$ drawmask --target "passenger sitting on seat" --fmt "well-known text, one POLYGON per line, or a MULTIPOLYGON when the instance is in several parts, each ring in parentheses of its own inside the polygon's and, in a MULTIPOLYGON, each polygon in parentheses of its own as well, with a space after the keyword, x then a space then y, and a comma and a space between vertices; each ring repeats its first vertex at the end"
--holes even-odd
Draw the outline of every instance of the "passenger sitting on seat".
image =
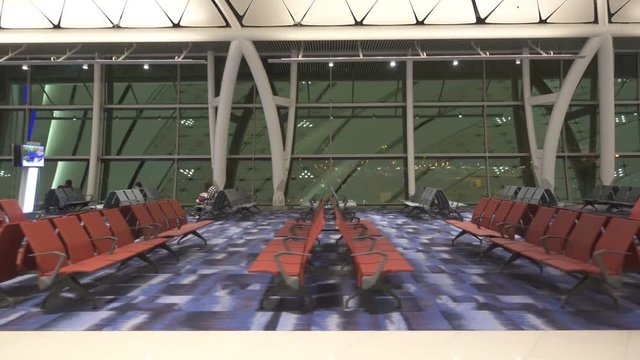
POLYGON ((212 181, 206 181, 204 184, 204 192, 201 192, 198 196, 196 200, 196 204, 199 205, 205 205, 207 201, 209 198, 209 191, 212 186, 213 188, 213 184, 212 181))
POLYGON ((59 185, 58 188, 73 188, 72 181, 71 179, 67 179, 64 184, 59 185))

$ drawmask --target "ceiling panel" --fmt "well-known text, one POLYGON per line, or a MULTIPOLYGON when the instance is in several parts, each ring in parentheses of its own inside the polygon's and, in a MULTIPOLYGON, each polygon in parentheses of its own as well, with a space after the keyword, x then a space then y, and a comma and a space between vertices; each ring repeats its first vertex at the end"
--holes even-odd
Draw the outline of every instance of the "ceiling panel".
POLYGON ((398 25, 415 24, 417 21, 411 4, 409 0, 378 0, 374 7, 364 19, 364 25, 398 25))

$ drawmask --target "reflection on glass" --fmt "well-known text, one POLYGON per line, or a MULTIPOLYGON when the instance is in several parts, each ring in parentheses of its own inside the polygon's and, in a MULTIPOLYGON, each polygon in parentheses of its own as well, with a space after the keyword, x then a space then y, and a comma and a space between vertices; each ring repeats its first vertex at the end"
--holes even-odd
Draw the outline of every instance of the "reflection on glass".
POLYGON ((615 59, 614 72, 615 70, 614 81, 614 91, 616 100, 638 100, 638 71, 637 54, 616 54, 615 59))
POLYGON ((88 110, 31 110, 31 116, 35 118, 31 140, 46 145, 46 156, 84 156, 89 155, 91 138, 92 118, 92 111, 88 110))
POLYGON ((594 153, 598 151, 599 147, 598 134, 599 136, 599 125, 597 113, 597 108, 594 106, 571 106, 568 110, 565 119, 565 125, 563 130, 567 153, 594 153))
POLYGON ((561 62, 558 60, 546 60, 542 61, 531 61, 531 83, 532 87, 531 91, 533 96, 555 93, 559 92, 560 88, 560 84, 561 62))
POLYGON ((514 106, 510 107, 487 107, 486 112, 489 152, 494 153, 529 153, 529 148, 527 134, 526 124, 524 116, 524 109, 520 106, 514 106))
POLYGON ((484 124, 482 107, 442 107, 436 108, 418 107, 414 109, 415 118, 414 123, 415 149, 416 153, 484 153, 484 124))
POLYGON ((490 186, 490 193, 492 196, 496 196, 500 194, 505 186, 509 185, 528 186, 535 187, 535 179, 531 164, 531 159, 528 157, 523 157, 521 158, 489 158, 489 164, 488 171, 490 186))
POLYGON ((73 66, 47 65, 31 66, 31 96, 30 100, 32 105, 91 105, 93 101, 93 71, 92 66, 84 70, 80 64, 73 66))
POLYGON ((208 110, 192 109, 182 109, 179 124, 179 155, 206 155, 210 154, 210 144, 208 110))
POLYGON ((49 189, 57 187, 62 184, 68 179, 72 180, 73 186, 82 188, 83 192, 86 192, 86 179, 88 167, 88 161, 62 161, 46 160, 44 167, 40 170, 36 195, 36 209, 40 209, 45 196, 49 189))
POLYGON ((592 194, 596 184, 599 180, 599 166, 597 157, 583 156, 578 157, 574 156, 566 157, 568 186, 568 196, 567 200, 574 203, 580 202, 583 199, 592 194))
POLYGON ((249 159, 229 159, 227 162, 227 182, 224 188, 234 188, 242 193, 253 197, 258 202, 262 204, 271 204, 273 197, 272 172, 271 163, 269 160, 249 159))
POLYGON ((123 104, 129 105, 136 104, 177 104, 177 65, 166 65, 152 64, 146 69, 140 64, 133 64, 131 65, 110 65, 105 67, 105 79, 107 84, 107 90, 105 93, 105 103, 118 105, 123 104))
POLYGON ((181 203, 188 204, 195 204, 195 201, 199 193, 206 191, 204 184, 208 181, 212 181, 212 173, 211 162, 208 160, 180 160, 178 168, 177 179, 176 196, 181 203))
POLYGON ((421 102, 456 101, 456 102, 473 101, 482 101, 483 95, 482 69, 483 65, 483 61, 460 61, 458 66, 454 66, 451 62, 439 61, 433 62, 418 62, 414 63, 414 101, 421 102))
POLYGON ((475 204, 482 196, 486 196, 487 192, 487 175, 485 159, 483 158, 472 159, 436 158, 416 158, 415 163, 416 171, 416 189, 425 186, 439 188, 444 190, 450 200, 466 203, 475 204))
POLYGON ((6 110, 0 110, 0 156, 8 156, 12 155, 12 144, 18 144, 22 143, 22 132, 24 117, 24 112, 19 110, 18 111, 6 110))
POLYGON ((165 196, 173 197, 174 175, 174 162, 170 160, 145 160, 137 161, 133 160, 121 161, 103 161, 103 179, 101 187, 101 199, 103 199, 109 191, 131 188, 136 181, 140 181, 144 187, 149 187, 156 188, 165 196))
POLYGON ((616 106, 615 111, 615 125, 616 131, 615 135, 616 151, 625 152, 636 152, 640 151, 640 121, 638 115, 638 106, 616 106))
POLYGON ((19 174, 17 170, 13 165, 12 161, 0 160, 0 199, 7 198, 15 198, 15 194, 17 194, 17 189, 19 185, 19 174))
POLYGON ((615 163, 615 173, 614 184, 622 186, 640 186, 640 158, 636 157, 617 157, 615 163))
POLYGON ((485 95, 487 101, 517 101, 522 99, 522 65, 517 63, 512 59, 507 61, 485 61, 486 70, 485 95))
POLYGON ((207 69, 206 64, 180 64, 180 104, 208 104, 207 74, 207 69))
MULTIPOLYGON (((596 100, 598 94, 597 79, 598 81, 597 66, 597 56, 589 64, 580 80, 572 98, 574 100, 596 100)), ((563 67, 563 78, 565 78, 572 64, 573 60, 564 60, 563 67)))
POLYGON ((104 146, 106 155, 171 155, 175 153, 176 131, 176 119, 177 115, 175 109, 142 109, 138 110, 106 110, 105 115, 105 142, 104 146))
MULTIPOLYGON (((534 126, 537 144, 538 148, 542 149, 544 147, 544 143, 547 129, 553 106, 533 106, 533 112, 534 126)), ((564 134, 561 133, 559 138, 557 152, 564 152, 564 134)))
POLYGON ((0 105, 23 105, 27 103, 27 100, 29 91, 27 85, 27 71, 22 70, 20 65, 10 65, 6 66, 2 66, 0 73, 0 105))

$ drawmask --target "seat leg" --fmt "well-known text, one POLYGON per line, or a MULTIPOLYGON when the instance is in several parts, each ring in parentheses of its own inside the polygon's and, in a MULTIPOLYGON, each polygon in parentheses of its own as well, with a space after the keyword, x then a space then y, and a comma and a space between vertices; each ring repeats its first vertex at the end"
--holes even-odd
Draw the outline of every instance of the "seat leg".
POLYGON ((177 254, 168 244, 164 243, 159 246, 159 247, 163 249, 175 257, 177 263, 178 261, 179 263, 179 257, 177 254))
POLYGON ((15 306, 15 302, 13 298, 12 298, 1 289, 0 290, 0 298, 2 298, 6 300, 8 306, 11 307, 15 306))
POLYGON ((260 303, 260 308, 258 309, 266 309, 265 303, 268 299, 270 297, 277 293, 280 290, 281 286, 281 282, 278 280, 273 286, 273 287, 267 290, 262 297, 260 303))
POLYGON ((466 232, 468 231, 462 230, 451 240, 451 246, 453 246, 455 245, 455 241, 464 235, 468 233, 466 232))
POLYGON ((517 253, 514 253, 504 262, 499 271, 502 272, 506 269, 507 265, 508 266, 517 260, 521 257, 521 255, 517 253))
POLYGON ((207 244, 207 240, 197 231, 194 231, 190 233, 198 238, 203 242, 203 246, 205 247, 209 244, 207 244))
POLYGON ((61 292, 68 286, 65 281, 62 281, 65 279, 62 279, 53 284, 50 289, 48 293, 43 300, 41 304, 41 309, 45 310, 45 311, 49 310, 48 304, 51 298, 55 297, 56 296, 61 292))
POLYGON ((362 295, 363 291, 361 288, 358 288, 355 293, 348 298, 345 303, 345 309, 348 309, 349 307, 349 302, 354 299, 362 295))
POLYGON ((561 306, 565 306, 566 302, 570 299, 569 298, 573 296, 582 290, 588 287, 593 280, 593 278, 589 276, 585 276, 577 282, 567 293, 563 298, 561 302, 561 306))
POLYGON ((141 254, 136 255, 136 257, 148 264, 153 270, 154 273, 158 273, 159 271, 159 270, 155 262, 152 260, 146 255, 141 253, 141 254))
POLYGON ((300 287, 299 291, 302 296, 304 309, 307 311, 312 311, 315 305, 313 299, 308 292, 304 287, 300 287))
POLYGON ((395 309, 401 309, 401 301, 400 299, 391 288, 390 286, 384 285, 379 285, 377 288, 383 292, 383 293, 392 297, 396 303, 395 309))
POLYGON ((130 262, 133 258, 128 258, 130 259, 127 259, 121 262, 117 267, 117 271, 121 270, 124 266, 130 262))
POLYGON ((483 260, 484 256, 485 256, 489 253, 500 246, 496 245, 498 244, 492 243, 486 248, 481 252, 479 256, 479 260, 483 260))

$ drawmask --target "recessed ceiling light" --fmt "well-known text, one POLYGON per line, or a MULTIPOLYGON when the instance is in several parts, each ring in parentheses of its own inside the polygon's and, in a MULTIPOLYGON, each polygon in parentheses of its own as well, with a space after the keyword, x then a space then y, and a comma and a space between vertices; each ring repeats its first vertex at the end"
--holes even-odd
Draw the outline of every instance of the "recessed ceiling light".
POLYGON ((30 67, 26 64, 23 64, 22 66, 22 70, 28 70, 29 68, 30 67))
POLYGON ((82 69, 87 70, 89 68, 88 64, 83 64, 82 67, 82 69))
POLYGON ((520 59, 516 59, 515 62, 517 64, 521 64, 521 60, 520 59))
POLYGON ((453 66, 457 66, 459 64, 458 60, 453 60, 453 66))
POLYGON ((144 69, 147 70, 149 69, 149 64, 146 64, 146 62, 143 66, 144 69))
POLYGON ((329 62, 328 66, 331 67, 335 66, 334 65, 334 63, 333 62, 329 62))
POLYGON ((395 61, 391 61, 390 64, 391 67, 395 67, 396 66, 396 62, 395 61))

